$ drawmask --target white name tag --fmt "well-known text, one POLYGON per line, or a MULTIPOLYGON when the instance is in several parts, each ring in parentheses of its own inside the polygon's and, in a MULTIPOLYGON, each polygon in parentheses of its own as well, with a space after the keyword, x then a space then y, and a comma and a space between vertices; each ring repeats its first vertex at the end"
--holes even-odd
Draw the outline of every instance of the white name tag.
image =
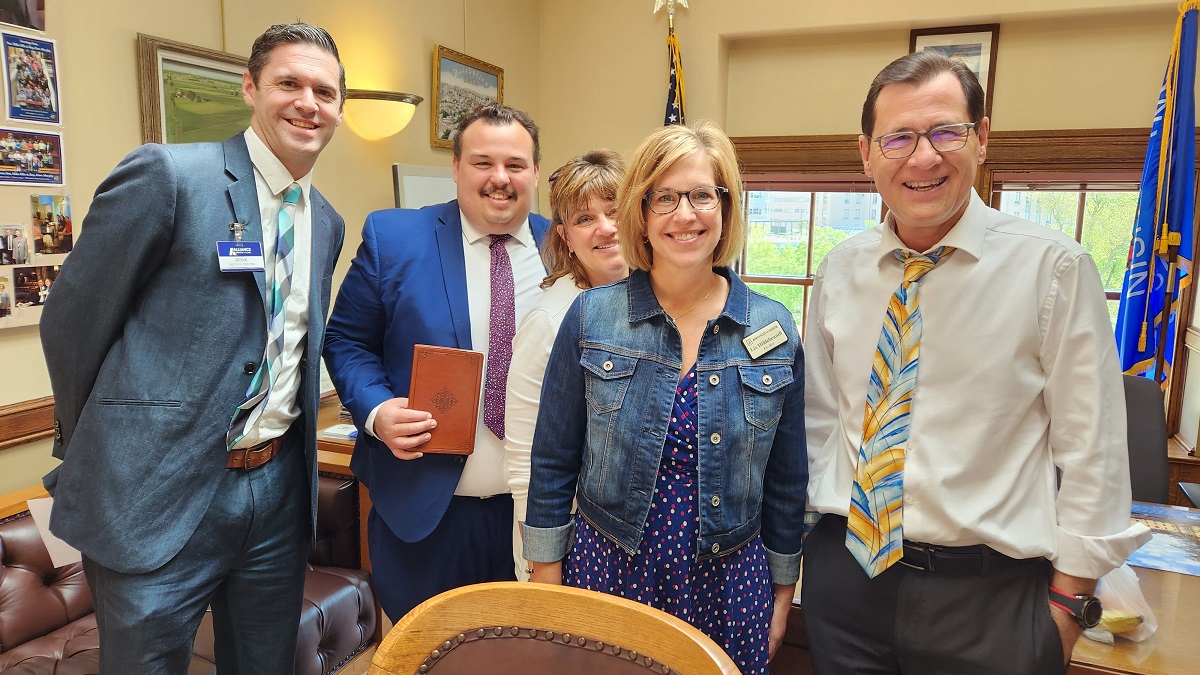
POLYGON ((788 337, 777 320, 767 326, 743 338, 743 342, 751 358, 756 359, 776 347, 787 342, 788 337))
POLYGON ((265 270, 261 241, 244 241, 240 242, 228 241, 217 241, 217 248, 219 267, 222 272, 260 272, 265 270))

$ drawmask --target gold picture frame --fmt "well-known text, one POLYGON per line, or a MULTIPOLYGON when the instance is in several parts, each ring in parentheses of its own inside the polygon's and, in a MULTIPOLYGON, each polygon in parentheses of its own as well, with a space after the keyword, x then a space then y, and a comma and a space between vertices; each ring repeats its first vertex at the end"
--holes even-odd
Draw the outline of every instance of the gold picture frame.
POLYGON ((223 141, 249 126, 251 112, 242 99, 240 82, 248 59, 240 56, 139 33, 137 37, 142 143, 168 143, 210 141, 223 141))
POLYGON ((487 102, 503 103, 503 69, 499 67, 437 44, 434 51, 430 137, 431 147, 453 148, 452 135, 459 121, 473 108, 487 102))

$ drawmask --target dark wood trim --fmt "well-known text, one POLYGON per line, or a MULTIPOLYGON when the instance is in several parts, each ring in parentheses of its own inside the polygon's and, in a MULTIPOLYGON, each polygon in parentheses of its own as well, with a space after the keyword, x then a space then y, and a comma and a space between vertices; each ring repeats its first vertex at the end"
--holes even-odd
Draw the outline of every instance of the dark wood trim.
POLYGON ((52 396, 0 406, 0 450, 53 436, 53 412, 54 400, 52 396))
POLYGON ((859 150, 857 135, 831 135, 827 136, 780 136, 738 137, 732 138, 745 174, 784 172, 822 173, 863 173, 863 166, 859 150))

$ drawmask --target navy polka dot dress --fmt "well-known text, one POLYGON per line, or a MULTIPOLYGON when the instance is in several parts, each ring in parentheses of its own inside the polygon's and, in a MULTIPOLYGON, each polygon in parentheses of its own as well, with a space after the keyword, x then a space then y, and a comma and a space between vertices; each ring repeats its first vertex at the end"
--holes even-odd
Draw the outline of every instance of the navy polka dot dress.
POLYGON ((639 601, 677 616, 696 627, 720 644, 745 674, 767 674, 769 624, 772 612, 773 592, 762 539, 758 535, 747 545, 724 556, 697 561, 695 555, 698 534, 695 370, 694 366, 678 385, 651 506, 637 553, 631 556, 585 521, 581 515, 577 515, 573 547, 564 565, 564 581, 567 585, 604 592, 639 601))

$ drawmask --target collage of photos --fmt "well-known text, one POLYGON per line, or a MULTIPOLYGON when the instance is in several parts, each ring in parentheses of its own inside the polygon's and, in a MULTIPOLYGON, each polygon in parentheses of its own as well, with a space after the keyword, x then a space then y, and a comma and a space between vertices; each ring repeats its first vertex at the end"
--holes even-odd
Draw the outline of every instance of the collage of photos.
POLYGON ((57 276, 61 265, 73 245, 73 228, 68 195, 30 195, 30 222, 26 224, 0 224, 0 329, 36 325, 41 318, 41 310, 57 276))

